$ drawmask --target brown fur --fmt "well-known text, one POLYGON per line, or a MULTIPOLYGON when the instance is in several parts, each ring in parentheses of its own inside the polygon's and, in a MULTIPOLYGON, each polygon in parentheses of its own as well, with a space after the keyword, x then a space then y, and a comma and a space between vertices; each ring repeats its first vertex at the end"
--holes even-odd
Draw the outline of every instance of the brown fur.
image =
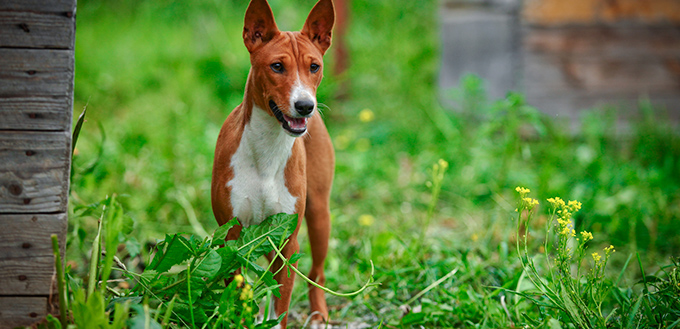
MULTIPOLYGON (((262 109, 273 117, 268 105, 269 100, 275 101, 283 113, 291 114, 288 103, 290 88, 280 88, 280 86, 290 86, 296 81, 294 75, 277 74, 269 68, 273 61, 280 61, 288 71, 296 70, 302 83, 311 88, 314 95, 322 79, 323 57, 331 42, 331 31, 334 21, 334 8, 331 0, 320 0, 312 10, 301 32, 279 32, 267 0, 252 0, 246 12, 243 35, 245 45, 249 52, 252 66, 247 80, 243 102, 232 111, 225 121, 218 137, 214 160, 212 186, 212 208, 218 222, 221 226, 233 218, 233 210, 230 202, 231 188, 226 185, 234 176, 231 158, 238 148, 246 125, 250 120, 252 111, 262 109), (318 74, 312 74, 308 69, 312 62, 322 66, 318 74)), ((308 121, 307 134, 295 140, 290 157, 285 168, 285 184, 290 194, 298 198, 294 209, 300 217, 304 215, 307 222, 313 262, 309 277, 322 285, 326 282, 323 268, 330 234, 330 220, 329 201, 334 169, 334 153, 330 138, 322 119, 317 111, 308 121)), ((274 301, 277 315, 288 311, 295 276, 288 277, 283 269, 275 278, 282 286, 280 290, 282 297, 274 301)), ((328 320, 328 312, 323 291, 310 285, 309 292, 311 311, 321 313, 314 318, 328 320)), ((283 251, 284 256, 289 257, 299 249, 297 238, 299 224, 283 251)), ((242 230, 241 225, 230 229, 227 239, 236 239, 242 230)), ((278 270, 283 264, 277 259, 272 267, 273 272, 278 270)), ((287 314, 282 323, 282 328, 287 326, 287 314)))

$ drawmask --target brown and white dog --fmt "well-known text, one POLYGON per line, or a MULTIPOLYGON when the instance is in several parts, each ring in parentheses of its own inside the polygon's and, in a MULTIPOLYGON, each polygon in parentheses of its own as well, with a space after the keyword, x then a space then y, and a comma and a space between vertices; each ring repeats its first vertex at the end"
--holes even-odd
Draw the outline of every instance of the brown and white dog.
MULTIPOLYGON (((330 45, 335 16, 332 0, 320 0, 313 8, 300 32, 283 32, 278 30, 271 9, 266 0, 252 0, 246 12, 243 33, 244 43, 250 54, 251 66, 246 85, 243 102, 232 111, 222 126, 217 142, 214 161, 211 194, 213 211, 218 222, 221 226, 236 216, 241 224, 229 230, 227 239, 237 239, 243 226, 257 225, 267 217, 279 213, 297 214, 306 218, 313 260, 309 277, 321 285, 325 284, 324 264, 327 253, 330 230, 329 198, 334 172, 334 153, 331 140, 317 109, 316 91, 322 79, 323 56, 330 45)), ((288 311, 294 280, 284 269, 274 276, 280 286, 281 298, 275 298, 274 307, 276 316, 288 311)), ((324 291, 309 285, 309 295, 311 310, 317 320, 329 320, 324 291)), ((297 239, 299 224, 283 251, 283 255, 289 257, 300 248, 297 239)), ((275 272, 283 265, 277 257, 272 267, 275 272)), ((286 327, 287 313, 280 326, 286 327)))

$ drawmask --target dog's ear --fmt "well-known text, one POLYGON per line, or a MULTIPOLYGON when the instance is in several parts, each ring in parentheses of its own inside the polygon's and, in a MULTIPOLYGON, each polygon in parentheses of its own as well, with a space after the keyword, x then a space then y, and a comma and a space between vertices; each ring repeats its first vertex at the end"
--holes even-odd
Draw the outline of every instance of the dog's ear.
POLYGON ((335 15, 334 6, 332 0, 319 0, 310 13, 301 32, 302 34, 307 36, 318 47, 322 54, 324 54, 331 44, 332 29, 335 21, 335 15))
POLYGON ((272 10, 266 0, 252 0, 247 8, 244 21, 244 26, 243 35, 244 43, 249 52, 251 53, 258 48, 272 39, 280 33, 273 16, 272 10))

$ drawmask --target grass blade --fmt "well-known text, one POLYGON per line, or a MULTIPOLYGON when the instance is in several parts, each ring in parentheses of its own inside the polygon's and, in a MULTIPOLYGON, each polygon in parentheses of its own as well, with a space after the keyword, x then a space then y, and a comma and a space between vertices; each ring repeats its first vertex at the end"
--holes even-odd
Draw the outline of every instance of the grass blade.
POLYGON ((97 280, 97 273, 100 254, 102 222, 103 223, 104 209, 100 218, 98 222, 98 228, 97 233, 92 244, 92 249, 90 261, 89 277, 87 291, 87 297, 89 298, 94 292, 96 286, 97 280))
POLYGON ((78 138, 80 134, 85 117, 87 108, 87 104, 83 107, 83 111, 80 115, 74 128, 72 135, 72 147, 71 158, 73 158, 73 156, 76 146, 78 138))
POLYGON ((629 254, 629 256, 623 267, 620 272, 615 284, 618 288, 621 279, 622 279, 624 273, 628 266, 630 261, 632 258, 632 254, 629 254))
POLYGON ((59 299, 60 317, 60 323, 62 328, 67 328, 67 317, 68 303, 66 295, 64 273, 60 250, 59 246, 58 237, 55 233, 51 235, 52 247, 55 259, 55 264, 57 275, 57 283, 59 299))
POLYGON ((633 325, 634 320, 636 315, 637 314, 644 296, 640 296, 635 304, 631 310, 631 311, 628 317, 625 328, 634 328, 633 325))
POLYGON ((458 268, 455 268, 443 277, 434 282, 406 302, 405 305, 409 305, 410 304, 416 300, 421 297, 426 293, 440 284, 458 272, 458 268))

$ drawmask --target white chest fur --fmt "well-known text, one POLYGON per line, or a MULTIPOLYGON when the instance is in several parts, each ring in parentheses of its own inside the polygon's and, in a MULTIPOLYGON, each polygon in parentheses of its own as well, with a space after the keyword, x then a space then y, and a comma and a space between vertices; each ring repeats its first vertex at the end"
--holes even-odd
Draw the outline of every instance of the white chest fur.
POLYGON ((250 121, 245 128, 239 145, 231 160, 234 178, 226 184, 231 188, 231 203, 234 216, 238 217, 243 226, 257 225, 270 215, 283 212, 290 214, 294 214, 297 198, 291 195, 285 184, 285 170, 286 164, 292 152, 292 147, 295 139, 285 133, 276 119, 270 116, 261 109, 254 106, 250 121))

